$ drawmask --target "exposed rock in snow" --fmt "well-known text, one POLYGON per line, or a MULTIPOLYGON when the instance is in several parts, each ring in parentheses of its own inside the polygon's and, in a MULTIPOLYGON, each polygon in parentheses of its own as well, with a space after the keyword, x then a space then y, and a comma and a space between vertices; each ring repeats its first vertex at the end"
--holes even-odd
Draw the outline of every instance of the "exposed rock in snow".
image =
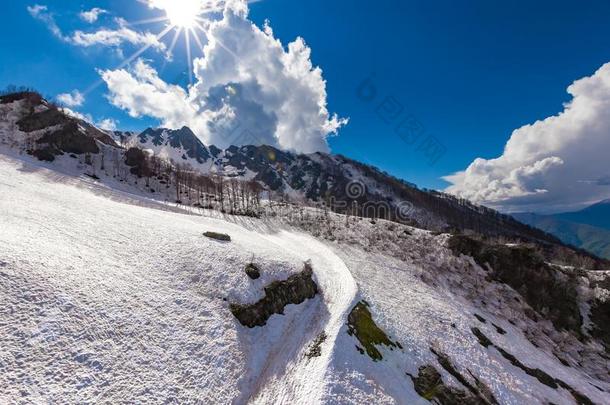
POLYGON ((306 263, 303 271, 297 274, 291 275, 288 279, 280 281, 275 281, 264 288, 264 297, 255 303, 251 304, 240 304, 234 303, 230 305, 230 309, 234 316, 239 320, 242 325, 250 327, 263 326, 267 323, 269 317, 275 314, 283 314, 286 306, 290 304, 300 304, 307 299, 313 298, 319 290, 312 278, 313 272, 310 264, 306 263))

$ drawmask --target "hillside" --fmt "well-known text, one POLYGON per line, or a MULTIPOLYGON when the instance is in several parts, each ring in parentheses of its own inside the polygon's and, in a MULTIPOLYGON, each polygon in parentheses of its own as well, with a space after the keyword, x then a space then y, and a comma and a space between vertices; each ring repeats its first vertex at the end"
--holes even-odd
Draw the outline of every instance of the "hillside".
POLYGON ((376 217, 415 224, 434 230, 451 229, 468 229, 490 235, 500 235, 556 243, 554 238, 489 209, 471 204, 467 201, 433 191, 421 190, 414 185, 391 176, 373 167, 362 164, 343 156, 318 153, 307 155, 290 153, 267 146, 232 146, 225 150, 203 145, 187 127, 177 130, 149 129, 138 135, 134 135, 124 144, 153 151, 158 155, 190 166, 204 173, 218 173, 231 177, 256 180, 272 191, 284 196, 312 202, 320 206, 325 205, 337 212, 348 212, 367 217, 376 217))
POLYGON ((318 153, 306 155, 283 151, 267 146, 232 146, 224 150, 204 145, 186 126, 178 130, 148 129, 140 134, 125 132, 104 133, 86 122, 66 115, 36 94, 27 92, 0 96, 1 118, 11 136, 4 140, 42 160, 53 161, 58 156, 65 154, 84 157, 95 172, 109 162, 114 165, 129 147, 133 147, 153 152, 159 158, 183 166, 184 170, 197 172, 206 175, 218 175, 231 179, 254 180, 279 199, 308 203, 342 213, 393 220, 433 230, 469 230, 491 236, 502 236, 551 244, 560 243, 556 238, 516 221, 511 217, 448 195, 433 191, 421 190, 414 185, 343 156, 318 153))
MULTIPOLYGON (((193 210, 149 198, 133 185, 128 192, 114 189, 126 186, 108 179, 106 185, 53 163, 41 163, 3 148, 0 158, 0 193, 11 197, 0 201, 2 215, 0 288, 5 310, 0 312, 0 342, 6 350, 0 368, 1 400, 9 403, 20 397, 36 402, 78 402, 136 400, 145 402, 302 403, 424 403, 434 398, 443 403, 573 403, 607 403, 610 399, 607 361, 598 339, 580 341, 570 330, 560 331, 531 308, 517 290, 489 278, 489 274, 469 257, 454 254, 448 246, 449 237, 391 222, 360 220, 309 208, 273 208, 260 219, 223 215, 215 211, 193 210), (263 326, 245 327, 232 314, 232 305, 254 303, 303 270, 303 263, 309 261, 318 293, 268 318, 263 326), (225 243, 203 236, 207 230, 226 234, 232 239, 225 243), (249 263, 255 263, 262 276, 252 281, 244 271, 249 263)), ((580 285, 588 307, 599 305, 587 286, 609 276, 598 272, 573 280, 580 285)), ((598 314, 591 312, 579 333, 595 333, 598 314)))
POLYGON ((82 120, 67 114, 35 93, 28 91, 0 96, 0 141, 14 149, 61 166, 78 166, 80 171, 95 179, 100 179, 98 173, 117 179, 125 186, 131 182, 129 176, 136 175, 135 181, 158 198, 198 207, 214 208, 235 214, 256 216, 262 199, 302 204, 349 215, 388 220, 439 232, 472 232, 491 238, 504 238, 509 241, 536 243, 548 258, 563 257, 564 264, 606 269, 610 264, 587 251, 571 248, 554 236, 490 209, 432 190, 420 190, 417 186, 345 157, 320 153, 305 155, 283 151, 267 146, 231 146, 225 150, 203 145, 187 126, 177 130, 149 128, 140 134, 120 131, 105 132, 82 120))

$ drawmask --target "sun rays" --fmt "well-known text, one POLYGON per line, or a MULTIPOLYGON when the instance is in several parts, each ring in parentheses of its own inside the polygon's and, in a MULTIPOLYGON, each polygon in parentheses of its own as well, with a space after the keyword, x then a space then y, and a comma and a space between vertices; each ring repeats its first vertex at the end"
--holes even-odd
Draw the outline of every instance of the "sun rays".
MULTIPOLYGON (((167 34, 173 30, 174 34, 169 42, 167 51, 168 59, 172 56, 181 36, 183 36, 188 68, 189 85, 193 85, 193 48, 191 40, 193 40, 197 43, 199 50, 203 55, 203 43, 199 35, 205 35, 205 31, 201 25, 205 26, 209 22, 201 16, 217 11, 216 7, 207 9, 200 5, 201 0, 190 0, 185 2, 179 2, 177 6, 169 2, 161 4, 166 5, 170 8, 165 9, 166 16, 131 22, 128 25, 140 25, 160 23, 166 23, 166 27, 157 35, 158 40, 162 40, 167 34)), ((130 63, 150 47, 143 47, 131 56, 123 61, 119 67, 123 67, 130 63)))
MULTIPOLYGON (((172 60, 172 56, 181 36, 183 36, 187 62, 189 86, 193 85, 194 74, 193 67, 193 59, 196 50, 199 55, 204 54, 204 40, 206 33, 206 28, 210 21, 208 16, 222 11, 219 7, 203 0, 151 0, 151 5, 165 13, 166 15, 134 21, 124 21, 125 25, 133 27, 139 26, 165 24, 163 28, 155 36, 157 41, 167 40, 166 63, 172 60), (197 45, 195 48, 192 40, 197 45), (169 35, 173 31, 173 36, 169 35)), ((120 69, 130 64, 151 48, 152 44, 146 44, 127 57, 124 58, 116 68, 120 69)), ((102 84, 102 80, 98 80, 86 89, 83 94, 89 93, 102 84)), ((219 43, 227 51, 234 55, 227 47, 219 43)))

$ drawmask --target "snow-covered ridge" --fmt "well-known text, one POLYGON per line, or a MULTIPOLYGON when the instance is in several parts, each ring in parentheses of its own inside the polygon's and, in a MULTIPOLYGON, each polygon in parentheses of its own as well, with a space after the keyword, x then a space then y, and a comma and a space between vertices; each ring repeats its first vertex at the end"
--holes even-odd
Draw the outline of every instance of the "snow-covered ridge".
MULTIPOLYGON (((377 169, 343 157, 319 153, 304 155, 260 145, 232 146, 224 150, 205 145, 186 127, 177 130, 165 129, 148 129, 140 134, 116 131, 107 134, 109 141, 114 141, 126 148, 135 147, 149 151, 175 165, 210 176, 222 176, 228 179, 253 180, 280 199, 319 205, 326 204, 330 209, 338 212, 385 218, 434 230, 467 229, 494 236, 499 235, 556 244, 560 242, 549 235, 526 226, 509 217, 438 192, 419 189, 412 184, 395 178, 377 169)), ((42 159, 51 160, 61 152, 74 153, 70 148, 75 142, 66 147, 58 143, 60 139, 50 137, 45 139, 47 147, 40 148, 38 135, 30 133, 28 143, 24 144, 19 121, 35 110, 43 108, 45 101, 41 100, 31 109, 18 107, 22 100, 17 100, 15 95, 4 96, 1 107, 8 112, 0 115, 0 123, 5 129, 0 131, 0 137, 22 150, 37 154, 42 159)), ((100 131, 85 122, 80 123, 89 135, 93 137, 101 155, 86 157, 95 175, 110 158, 115 165, 114 157, 123 158, 126 149, 106 148, 109 142, 99 137, 100 131)), ((97 147, 89 144, 90 148, 78 148, 76 152, 89 153, 97 147)))

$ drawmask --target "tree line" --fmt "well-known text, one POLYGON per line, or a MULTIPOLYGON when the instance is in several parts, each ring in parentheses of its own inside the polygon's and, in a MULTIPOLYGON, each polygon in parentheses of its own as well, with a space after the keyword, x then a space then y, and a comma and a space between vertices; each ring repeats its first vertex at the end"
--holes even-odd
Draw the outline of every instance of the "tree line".
POLYGON ((264 189, 255 179, 245 180, 228 177, 222 172, 222 167, 218 167, 216 171, 205 175, 187 163, 176 163, 168 159, 149 153, 137 147, 131 147, 125 152, 124 161, 129 168, 129 172, 144 181, 147 188, 151 188, 155 185, 159 188, 172 189, 175 193, 175 202, 179 204, 186 204, 201 208, 217 209, 222 212, 236 215, 259 216, 261 209, 261 197, 264 189))

